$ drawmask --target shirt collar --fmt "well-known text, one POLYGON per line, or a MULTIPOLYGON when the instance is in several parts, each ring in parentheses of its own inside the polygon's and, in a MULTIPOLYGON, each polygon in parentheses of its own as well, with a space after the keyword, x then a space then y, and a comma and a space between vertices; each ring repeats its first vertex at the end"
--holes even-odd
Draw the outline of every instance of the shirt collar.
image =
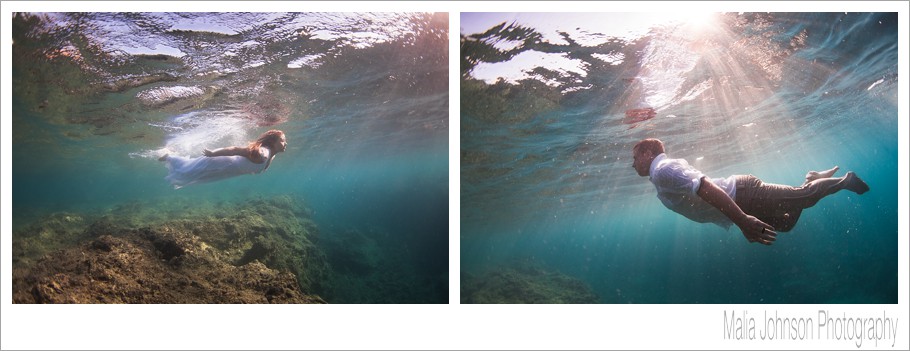
POLYGON ((655 157, 650 166, 649 171, 649 179, 654 174, 656 166, 662 161, 668 157, 665 153, 662 153, 655 157))

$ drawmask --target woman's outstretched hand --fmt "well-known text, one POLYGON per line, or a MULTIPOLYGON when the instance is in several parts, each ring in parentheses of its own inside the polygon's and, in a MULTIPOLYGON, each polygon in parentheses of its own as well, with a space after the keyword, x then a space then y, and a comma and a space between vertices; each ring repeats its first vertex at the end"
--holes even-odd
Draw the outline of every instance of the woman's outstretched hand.
POLYGON ((214 157, 214 152, 208 149, 204 149, 203 152, 204 155, 208 157, 214 157))

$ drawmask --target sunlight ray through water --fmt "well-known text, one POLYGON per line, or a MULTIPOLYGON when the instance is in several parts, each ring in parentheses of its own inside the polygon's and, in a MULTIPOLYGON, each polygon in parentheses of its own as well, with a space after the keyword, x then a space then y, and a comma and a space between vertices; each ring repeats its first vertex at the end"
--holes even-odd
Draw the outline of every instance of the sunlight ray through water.
MULTIPOLYGON (((240 269, 255 270, 259 261, 269 269, 294 272, 302 294, 342 303, 448 303, 448 15, 444 13, 98 13, 20 13, 13 15, 13 215, 18 269, 48 250, 79 244, 65 233, 86 233, 84 240, 101 240, 91 234, 111 234, 125 241, 173 234, 172 228, 189 226, 181 243, 203 241, 240 269), (243 146, 271 128, 285 132, 288 146, 263 173, 173 189, 165 179, 169 171, 159 159, 162 155, 200 157, 204 149, 243 146), (138 226, 148 231, 145 237, 132 236, 138 226), (47 245, 31 245, 36 238, 46 239, 47 245)), ((16 280, 17 292, 31 289, 16 280)), ((122 296, 144 296, 133 291, 122 296)), ((97 244, 109 248, 110 240, 97 244)))
POLYGON ((895 14, 859 13, 574 14, 487 13, 462 15, 461 46, 461 222, 462 302, 490 302, 489 277, 501 277, 559 288, 538 280, 558 273, 593 291, 600 303, 893 303, 896 299, 896 123, 896 18, 895 14), (632 145, 644 138, 663 139, 671 156, 685 159, 712 178, 751 173, 770 183, 799 185, 808 170, 824 170, 836 165, 861 175, 874 190, 860 196, 838 193, 804 212, 798 226, 768 249, 749 245, 738 230, 691 222, 665 208, 655 197, 654 187, 632 170, 632 145), (848 283, 865 273, 869 263, 859 252, 876 252, 876 278, 861 288, 848 283), (781 273, 771 277, 742 272, 757 264, 781 273), (797 286, 801 289, 781 291, 780 286, 797 286), (540 60, 545 57, 559 57, 565 60, 540 60))

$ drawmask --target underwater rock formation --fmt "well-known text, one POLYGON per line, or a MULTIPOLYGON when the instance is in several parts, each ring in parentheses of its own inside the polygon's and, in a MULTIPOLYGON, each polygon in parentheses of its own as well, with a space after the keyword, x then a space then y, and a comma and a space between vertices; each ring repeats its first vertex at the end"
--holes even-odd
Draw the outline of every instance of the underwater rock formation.
POLYGON ((15 232, 12 248, 14 266, 21 262, 30 262, 49 252, 65 246, 70 246, 85 239, 84 235, 85 217, 66 212, 58 212, 50 215, 39 221, 30 224, 26 227, 15 232))
POLYGON ((17 270, 14 276, 14 303, 323 303, 318 296, 304 294, 299 288, 292 273, 272 269, 257 261, 240 266, 233 266, 219 259, 219 252, 197 238, 182 232, 167 232, 147 228, 119 233, 115 236, 105 235, 76 247, 51 253, 25 272, 17 270))
POLYGON ((14 234, 13 299, 15 303, 325 303, 316 293, 326 288, 329 267, 324 255, 313 243, 316 238, 316 228, 306 217, 308 211, 289 196, 248 201, 239 205, 224 205, 194 208, 178 219, 176 213, 187 211, 185 203, 171 201, 166 205, 129 204, 115 209, 87 225, 82 218, 71 214, 56 214, 35 225, 28 226, 14 234), (70 233, 54 245, 38 246, 33 244, 47 232, 70 233), (71 228, 60 229, 70 222, 71 228))
POLYGON ((530 261, 523 261, 489 271, 478 277, 463 272, 461 282, 461 303, 470 303, 545 304, 568 303, 574 304, 591 303, 599 303, 599 299, 593 292, 589 285, 580 280, 546 268, 537 263, 530 261))

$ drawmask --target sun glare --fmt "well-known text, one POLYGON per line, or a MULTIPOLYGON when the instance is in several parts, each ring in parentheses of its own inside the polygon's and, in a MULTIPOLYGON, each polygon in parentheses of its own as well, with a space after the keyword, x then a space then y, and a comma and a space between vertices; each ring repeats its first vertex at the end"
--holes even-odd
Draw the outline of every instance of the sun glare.
POLYGON ((717 17, 717 13, 711 12, 701 12, 695 11, 687 12, 677 12, 655 13, 648 19, 655 25, 680 25, 682 29, 692 33, 697 33, 705 31, 712 28, 716 25, 717 17))
POLYGON ((714 27, 716 23, 717 15, 716 13, 708 12, 684 12, 676 15, 677 19, 685 28, 692 32, 697 33, 706 31, 714 27))

